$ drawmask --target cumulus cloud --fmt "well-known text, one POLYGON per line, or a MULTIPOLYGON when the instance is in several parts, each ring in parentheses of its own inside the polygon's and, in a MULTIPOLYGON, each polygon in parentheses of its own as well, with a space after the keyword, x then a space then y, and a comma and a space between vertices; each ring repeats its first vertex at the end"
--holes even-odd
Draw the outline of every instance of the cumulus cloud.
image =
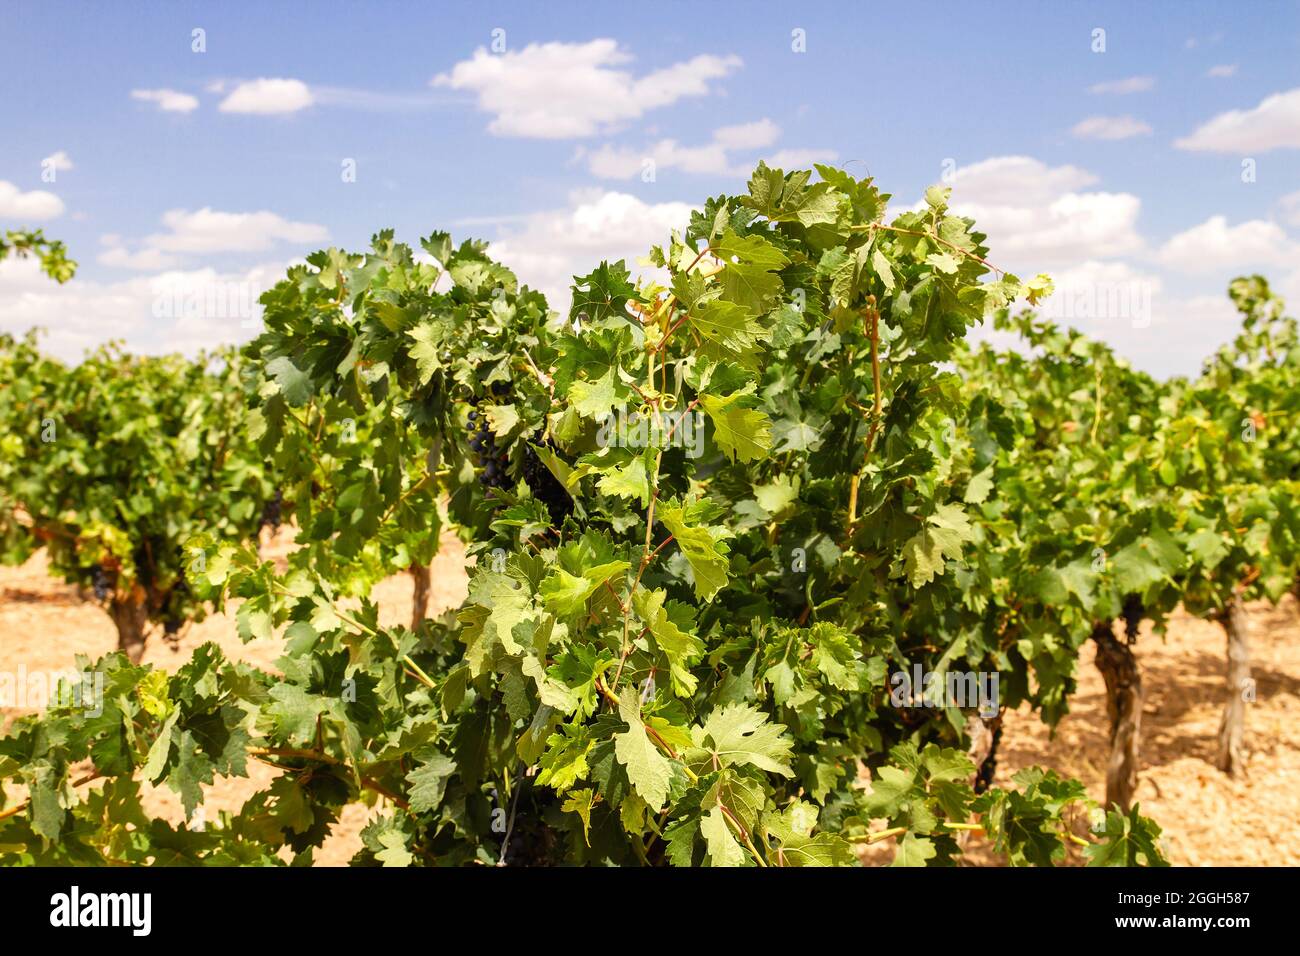
POLYGON ((741 151, 748 152, 772 145, 780 136, 780 128, 768 118, 754 122, 720 128, 714 132, 711 142, 698 146, 684 146, 672 139, 664 139, 642 149, 606 145, 595 151, 578 150, 578 157, 586 159, 589 171, 599 179, 631 179, 649 169, 679 169, 687 173, 723 175, 747 175, 751 164, 737 162, 731 153, 741 151))
POLYGON ((316 246, 328 240, 328 230, 323 225, 287 220, 271 211, 227 212, 206 207, 193 211, 178 209, 167 211, 161 218, 168 231, 150 234, 138 242, 131 243, 112 233, 100 238, 106 249, 98 257, 101 264, 143 270, 155 270, 175 267, 189 254, 265 251, 282 242, 303 246, 316 246))
MULTIPOLYGON (((1136 367, 1158 377, 1196 374, 1205 358, 1237 334, 1241 320, 1225 293, 1185 294, 1185 282, 1165 282, 1158 273, 1124 261, 1087 261, 1052 272, 1056 290, 1039 308, 1041 314, 1064 326, 1076 328, 1088 335, 1102 339, 1136 367)), ((1020 347, 1018 336, 996 332, 987 324, 972 331, 973 339, 991 341, 997 348, 1020 347)))
POLYGON ((781 130, 771 119, 764 118, 754 122, 724 127, 720 128, 714 132, 713 141, 726 149, 743 150, 758 149, 773 145, 778 140, 781 130))
POLYGON ((1283 196, 1279 202, 1283 219, 1290 225, 1300 226, 1300 190, 1283 196))
POLYGON ((1300 245, 1290 240, 1284 230, 1275 223, 1262 220, 1249 220, 1234 226, 1229 226, 1225 216, 1215 215, 1200 224, 1173 236, 1159 249, 1158 258, 1165 265, 1191 273, 1203 272, 1207 269, 1221 270, 1275 266, 1293 266, 1300 261, 1300 245))
POLYGON ((664 139, 644 149, 606 145, 595 151, 585 154, 589 171, 600 179, 631 179, 647 169, 679 169, 687 173, 724 175, 731 170, 725 148, 715 143, 694 147, 683 146, 672 139, 664 139))
POLYGON ((1080 139, 1120 140, 1149 134, 1153 131, 1149 124, 1129 115, 1122 116, 1093 116, 1080 121, 1071 130, 1072 135, 1080 139))
POLYGON ((838 159, 838 152, 828 149, 796 148, 778 150, 763 158, 765 163, 770 167, 787 171, 795 169, 809 169, 815 164, 829 164, 838 159))
POLYGON ((239 83, 223 100, 218 107, 221 112, 262 115, 292 113, 313 105, 314 97, 310 88, 300 80, 288 78, 259 78, 239 83))
POLYGON ((637 266, 637 259, 646 255, 651 245, 664 243, 672 230, 686 227, 693 207, 683 202, 647 203, 634 196, 616 191, 586 190, 571 195, 567 207, 528 215, 523 221, 505 228, 499 238, 491 243, 490 252, 517 272, 521 280, 545 293, 552 308, 565 314, 571 298, 570 288, 573 275, 586 275, 603 260, 624 259, 634 274, 648 274, 653 270, 637 266))
POLYGON ((1177 374, 1193 376, 1198 373, 1203 362, 1221 346, 1231 341, 1240 329, 1240 317, 1224 291, 1208 294, 1181 295, 1173 288, 1155 290, 1151 305, 1150 326, 1104 335, 1108 342, 1137 367, 1159 377, 1177 374))
POLYGON ((61 199, 52 192, 37 190, 23 192, 16 185, 0 179, 0 218, 26 223, 37 222, 55 218, 62 214, 65 208, 61 199))
POLYGON ((1228 64, 1226 65, 1215 65, 1208 70, 1206 76, 1210 78, 1229 78, 1235 75, 1239 67, 1235 64, 1228 64))
POLYGON ((179 351, 191 355, 201 350, 244 341, 257 334, 261 312, 256 298, 283 276, 288 263, 267 263, 242 271, 222 272, 209 268, 186 271, 167 271, 115 282, 101 282, 81 277, 63 286, 49 281, 33 259, 0 261, 0 330, 20 335, 35 327, 44 328, 43 347, 66 361, 79 361, 86 352, 111 338, 123 340, 131 351, 154 354, 179 351))
POLYGON ((173 268, 181 261, 179 257, 165 252, 155 247, 146 246, 130 250, 118 235, 101 237, 101 244, 105 247, 96 260, 103 265, 140 271, 155 271, 173 268))
POLYGON ((1052 265, 1115 257, 1139 251, 1144 245, 1135 228, 1141 203, 1133 194, 1082 190, 1098 180, 1091 172, 1069 165, 1050 167, 1038 160, 1022 156, 997 157, 957 169, 954 177, 952 203, 957 214, 974 217, 980 229, 989 235, 996 263, 1011 263, 1003 268, 1040 270, 1052 265))
POLYGON ((1300 148, 1300 88, 1271 95, 1251 109, 1229 111, 1216 116, 1196 129, 1192 134, 1175 141, 1175 146, 1183 150, 1229 153, 1262 152, 1280 148, 1300 148))
POLYGON ((192 212, 178 209, 165 212, 162 219, 170 232, 150 236, 148 241, 167 251, 202 253, 234 251, 256 251, 268 249, 275 242, 306 244, 320 243, 328 239, 328 230, 323 225, 291 221, 269 211, 245 212, 224 212, 205 207, 192 212))
MULTIPOLYGON (((1137 195, 1097 191, 1098 177, 1077 166, 1050 166, 1026 156, 1005 156, 956 169, 951 204, 956 214, 973 217, 979 229, 989 235, 990 259, 999 266, 1022 275, 1042 270, 1051 273, 1057 291, 1042 304, 1041 312, 1059 322, 1103 339, 1138 367, 1159 376, 1196 374, 1203 359, 1236 334, 1241 323, 1224 291, 1233 276, 1254 270, 1268 274, 1282 294, 1300 296, 1300 243, 1277 222, 1255 219, 1233 225, 1223 216, 1214 216, 1157 244, 1146 242, 1136 227, 1141 205, 1137 195)), ((1279 219, 1300 224, 1300 192, 1279 201, 1279 219)), ((1008 346, 1013 341, 984 330, 980 334, 1008 346)))
POLYGON ((188 113, 198 108, 199 100, 192 95, 166 88, 158 89, 139 89, 131 91, 131 97, 135 100, 154 103, 162 111, 171 112, 188 113))
POLYGON ((1155 78, 1150 76, 1134 76, 1122 79, 1101 82, 1091 85, 1087 91, 1094 94, 1108 94, 1125 95, 1152 90, 1155 85, 1155 78))
MULTIPOLYGON (((1037 307, 1038 314, 1063 326, 1075 328, 1089 335, 1104 339, 1126 354, 1132 353, 1137 345, 1152 334, 1149 330, 1160 323, 1155 314, 1158 305, 1164 298, 1164 284, 1158 275, 1124 261, 1087 260, 1051 271, 1055 291, 1037 307)), ((973 331, 975 340, 990 341, 998 348, 1015 347, 1021 343, 1015 333, 999 333, 988 322, 973 331)))
POLYGON ((1041 161, 1027 156, 1012 155, 990 158, 977 163, 957 167, 954 178, 954 197, 983 205, 1008 205, 1013 204, 1042 205, 1052 201, 1063 193, 1076 191, 1099 182, 1096 175, 1077 166, 1067 165, 1050 167, 1041 161))
POLYGON ((432 85, 475 94, 479 110, 493 115, 488 129, 495 135, 550 139, 584 137, 600 133, 685 98, 705 96, 712 91, 712 82, 727 76, 741 65, 740 57, 703 55, 637 76, 625 67, 633 58, 612 39, 598 39, 583 43, 550 42, 497 54, 479 47, 470 58, 433 78, 432 85))

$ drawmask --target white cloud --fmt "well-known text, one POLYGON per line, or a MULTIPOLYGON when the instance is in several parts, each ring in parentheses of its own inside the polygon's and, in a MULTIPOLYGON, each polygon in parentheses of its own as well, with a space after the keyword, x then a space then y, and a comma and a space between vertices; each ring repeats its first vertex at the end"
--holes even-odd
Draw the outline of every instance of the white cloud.
POLYGON ((697 147, 685 147, 670 138, 658 142, 643 150, 606 145, 587 155, 588 170, 599 179, 631 179, 652 165, 655 170, 676 168, 688 173, 725 175, 732 171, 725 148, 715 143, 697 147))
POLYGON ((1235 64, 1227 64, 1225 65, 1216 65, 1212 67, 1207 71, 1206 76, 1210 78, 1229 78, 1235 75, 1239 67, 1235 64))
POLYGON ((73 169, 74 165, 66 151, 60 150, 40 160, 43 168, 49 168, 59 172, 69 171, 73 169))
POLYGON ((1185 150, 1230 153, 1262 152, 1278 148, 1300 148, 1300 88, 1268 96, 1253 109, 1228 111, 1213 118, 1199 127, 1189 136, 1176 140, 1174 146, 1185 150))
POLYGON ((1282 197, 1279 203, 1284 221, 1291 225, 1300 226, 1300 190, 1282 197))
POLYGON ((198 108, 199 100, 192 95, 169 89, 139 89, 131 91, 131 97, 136 100, 155 103, 162 111, 188 113, 198 108))
POLYGON ((212 252, 265 250, 278 241, 306 244, 320 243, 328 239, 328 230, 322 225, 287 220, 276 214, 265 210, 245 213, 224 212, 205 207, 194 212, 178 209, 163 213, 163 223, 172 231, 148 237, 151 243, 167 251, 202 253, 212 252))
POLYGON ((490 244, 490 253, 514 269, 522 281, 544 292, 552 308, 567 314, 572 276, 587 274, 603 260, 625 259, 633 274, 650 274, 655 270, 637 265, 637 259, 647 254, 651 245, 664 243, 672 230, 686 227, 693 207, 684 202, 647 203, 631 195, 614 191, 587 190, 572 194, 568 207, 529 215, 520 225, 504 230, 500 238, 490 244))
POLYGON ((1149 124, 1129 115, 1111 117, 1103 116, 1095 116, 1084 119, 1075 125, 1070 132, 1076 137, 1084 139, 1119 140, 1150 134, 1152 130, 1149 124))
MULTIPOLYGON (((721 128, 715 131, 710 142, 700 146, 685 146, 672 139, 664 139, 642 149, 606 145, 595 151, 579 148, 575 157, 586 159, 589 171, 599 179, 631 179, 642 173, 652 164, 655 171, 675 168, 690 173, 748 177, 758 160, 742 160, 732 155, 735 151, 749 153, 773 145, 780 136, 780 128, 768 118, 751 123, 721 128)), ((829 149, 784 149, 763 157, 769 166, 785 169, 808 168, 814 163, 834 162, 838 154, 829 149)))
MULTIPOLYGON (((1273 272, 1277 289, 1300 298, 1300 246, 1275 223, 1255 220, 1230 227, 1223 216, 1214 217, 1153 249, 1136 230, 1141 201, 1132 194, 1090 191, 1099 181, 1091 172, 1074 166, 1051 167, 1030 157, 1006 155, 956 169, 951 205, 956 214, 973 217, 979 230, 989 235, 990 261, 1023 276, 1041 270, 1051 273, 1058 291, 1043 304, 1041 311, 1056 321, 1102 339, 1137 366, 1157 376, 1197 374, 1203 360, 1238 333, 1240 321, 1224 291, 1230 278, 1244 271, 1273 272)), ((993 339, 1000 347, 1015 346, 1014 339, 981 328, 976 337, 993 339)), ((1300 218, 1300 196, 1283 198, 1281 209, 1300 218)))
POLYGON ((432 79, 432 85, 476 93, 478 109, 494 115, 488 130, 496 135, 538 138, 574 138, 594 135, 684 98, 704 96, 711 92, 711 81, 725 77, 741 65, 740 57, 703 55, 638 76, 620 68, 633 59, 612 39, 598 39, 587 42, 533 44, 497 55, 479 47, 471 57, 432 79))
POLYGON ((1221 346, 1231 341, 1240 330, 1240 318, 1227 295, 1225 285, 1213 294, 1178 295, 1174 290, 1157 290, 1152 299, 1150 325, 1145 328, 1121 331, 1105 335, 1106 340, 1137 367, 1159 377, 1175 374, 1194 376, 1199 373, 1203 363, 1221 346))
MULTIPOLYGON (((798 169, 809 169, 816 163, 826 164, 833 163, 838 157, 838 152, 828 149, 792 148, 779 150, 763 158, 764 162, 770 167, 787 171, 798 169)), ((750 170, 745 170, 747 175, 750 170)))
POLYGON ((744 150, 759 149, 773 145, 780 137, 780 128, 769 119, 765 118, 754 122, 719 128, 714 132, 713 141, 725 149, 744 150))
POLYGON ((218 108, 221 112, 262 115, 292 113, 313 105, 314 98, 310 88, 300 80, 283 78, 259 78, 240 83, 223 99, 218 108))
POLYGON ((1300 303, 1300 268, 1297 268, 1288 275, 1283 277, 1276 285, 1286 302, 1290 304, 1289 313, 1294 316, 1296 303, 1300 303))
POLYGON ((23 192, 15 185, 7 181, 0 180, 0 218, 15 220, 24 223, 53 219, 62 214, 65 208, 61 199, 51 192, 38 190, 23 192))
POLYGON ((66 361, 80 361, 84 352, 110 339, 122 339, 131 351, 155 354, 178 351, 191 355, 200 350, 247 340, 257 333, 261 310, 256 298, 283 276, 288 263, 269 263, 242 271, 223 273, 209 268, 187 271, 171 271, 106 283, 80 277, 62 286, 47 279, 34 259, 0 261, 0 330, 21 334, 34 327, 44 327, 43 347, 66 361))
POLYGON ((1141 204, 1137 196, 1124 193, 1089 192, 1064 194, 1046 206, 1037 208, 1007 207, 988 211, 980 220, 981 228, 996 229, 1005 237, 999 247, 1014 254, 1042 258, 1047 261, 1075 261, 1084 256, 1110 257, 1138 251, 1143 243, 1134 229, 1141 204))
POLYGON ((1092 173, 1074 166, 1050 167, 1038 160, 1021 156, 997 157, 957 169, 953 185, 952 208, 960 215, 974 217, 979 229, 989 235, 993 261, 1003 268, 1033 272, 1055 264, 1072 264, 1091 259, 1104 259, 1139 251, 1144 244, 1135 229, 1141 201, 1133 194, 1080 191, 1098 180, 1092 173))
MULTIPOLYGON (((1225 293, 1183 295, 1185 282, 1166 283, 1159 274, 1123 261, 1090 260, 1051 272, 1057 290, 1039 306, 1039 313, 1062 326, 1071 327, 1102 340, 1138 368, 1162 378, 1175 374, 1196 375, 1204 359, 1237 334, 1241 321, 1225 293)), ((997 348, 1019 348, 1024 345, 1017 335, 996 332, 987 324, 972 330, 972 339, 989 341, 997 348)))
MULTIPOLYGON (((1040 315, 1062 326, 1078 329, 1086 334, 1104 339, 1112 345, 1127 351, 1145 336, 1155 323, 1154 308, 1162 293, 1163 285, 1160 277, 1122 261, 1087 260, 1051 271, 1055 291, 1039 305, 1037 310, 1040 315)), ((971 337, 978 341, 989 341, 999 348, 1015 347, 1021 343, 1018 335, 997 332, 987 323, 976 328, 971 337)))
POLYGON ((1040 161, 1026 156, 1000 156, 957 168, 954 180, 955 198, 983 205, 1044 205, 1063 193, 1077 191, 1098 182, 1098 177, 1084 169, 1070 165, 1051 167, 1040 161))
POLYGON ((1134 76, 1118 80, 1099 82, 1089 87, 1088 92, 1095 94, 1107 94, 1126 95, 1151 90, 1155 85, 1155 78, 1150 76, 1134 76))
POLYGON ((132 251, 119 241, 105 244, 107 248, 96 257, 98 262, 104 265, 141 271, 156 271, 174 268, 181 260, 176 256, 166 253, 156 247, 145 247, 132 251))
POLYGON ((1160 277, 1123 261, 1088 260, 1052 272, 1055 290, 1040 309, 1044 315, 1064 325, 1068 325, 1108 338, 1125 330, 1145 328, 1151 324, 1153 299, 1164 290, 1160 277))
POLYGON ((579 147, 576 157, 586 158, 589 171, 600 179, 630 179, 640 174, 652 164, 655 171, 675 168, 693 174, 748 175, 749 163, 737 164, 729 153, 736 151, 750 151, 771 145, 780 137, 780 128, 767 118, 755 122, 719 128, 714 133, 710 142, 701 146, 684 146, 672 139, 664 139, 642 149, 606 145, 592 152, 579 147))
POLYGON ((328 240, 328 230, 323 225, 287 220, 271 211, 243 212, 225 212, 205 207, 194 211, 179 209, 167 211, 161 218, 167 232, 153 233, 136 242, 129 242, 114 233, 101 236, 105 250, 97 257, 100 264, 146 271, 154 271, 174 268, 181 264, 185 255, 237 252, 263 252, 282 242, 314 247, 328 240))
POLYGON ((1215 215, 1200 224, 1173 236, 1159 249, 1158 258, 1165 265, 1191 273, 1203 273, 1208 270, 1251 269, 1273 266, 1293 266, 1300 261, 1300 245, 1290 240, 1283 229, 1275 223, 1262 220, 1251 220, 1230 227, 1225 216, 1215 215))

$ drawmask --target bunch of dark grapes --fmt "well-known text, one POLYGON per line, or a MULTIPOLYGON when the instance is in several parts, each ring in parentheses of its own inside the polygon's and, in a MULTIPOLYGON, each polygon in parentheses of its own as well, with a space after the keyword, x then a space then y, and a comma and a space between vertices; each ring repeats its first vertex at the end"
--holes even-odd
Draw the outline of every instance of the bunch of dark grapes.
POLYGON ((282 505, 283 495, 281 490, 277 490, 271 498, 264 503, 260 519, 259 527, 270 526, 273 532, 278 531, 282 520, 282 505))
POLYGON ((97 565, 93 570, 92 575, 92 579, 94 594, 96 599, 102 601, 107 597, 111 588, 111 582, 109 577, 102 567, 97 565))
POLYGON ((534 497, 545 505, 554 527, 558 528, 573 509, 573 500, 564 487, 530 447, 525 446, 522 465, 522 475, 534 497))
POLYGON ((471 437, 469 444, 477 459, 481 469, 480 482, 486 489, 505 487, 509 484, 506 468, 508 461, 508 456, 496 448, 495 437, 488 427, 485 417, 476 411, 470 411, 469 418, 471 426, 476 428, 471 437))
POLYGON ((1139 626, 1145 614, 1144 606, 1139 596, 1135 594, 1130 594, 1125 597, 1122 609, 1122 615, 1125 625, 1126 638, 1129 644, 1133 644, 1137 637, 1139 626))

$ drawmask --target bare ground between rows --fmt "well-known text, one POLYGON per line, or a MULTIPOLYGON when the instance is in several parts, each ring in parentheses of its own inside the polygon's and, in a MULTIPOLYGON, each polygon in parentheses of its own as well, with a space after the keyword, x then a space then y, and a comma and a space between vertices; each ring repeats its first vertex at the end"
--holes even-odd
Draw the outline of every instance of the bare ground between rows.
MULTIPOLYGON (((1229 778, 1213 767, 1215 736, 1224 698, 1225 644, 1220 626, 1179 613, 1163 639, 1144 628, 1136 647, 1146 691, 1138 802, 1164 828, 1166 853, 1175 865, 1300 865, 1300 624, 1300 609, 1290 596, 1278 607, 1250 605, 1252 666, 1258 693, 1247 714, 1249 757, 1245 776, 1229 778)), ((71 667, 78 652, 95 658, 115 648, 115 633, 107 615, 67 585, 47 575, 44 554, 38 554, 20 568, 0 568, 0 672, 56 670, 71 667)), ((1082 659, 1079 688, 1068 714, 1053 733, 1027 710, 1007 715, 996 776, 997 783, 1008 784, 1015 771, 1038 764, 1081 779, 1096 798, 1103 797, 1107 730, 1104 690, 1090 643, 1082 659)), ((232 615, 221 613, 191 627, 174 651, 155 638, 146 650, 145 661, 171 670, 182 665, 199 644, 214 640, 229 657, 272 670, 281 648, 279 639, 240 643, 232 615)), ((464 553, 459 541, 448 535, 432 567, 431 615, 459 604, 467 593, 464 553)), ((225 778, 206 788, 206 811, 237 810, 248 796, 265 786, 277 771, 254 763, 247 778, 225 778)), ((317 855, 317 865, 344 865, 360 846, 359 832, 373 810, 352 804, 317 855)), ((385 623, 409 622, 413 582, 401 574, 380 583, 373 594, 385 623)), ((146 809, 176 824, 184 818, 178 800, 169 790, 146 786, 146 809)), ((968 862, 977 865, 996 862, 977 837, 968 846, 968 862)), ((889 862, 893 848, 879 844, 863 856, 868 864, 889 862)), ((283 556, 291 545, 286 534, 268 542, 267 554, 283 556)), ((4 726, 24 710, 0 710, 4 726)))

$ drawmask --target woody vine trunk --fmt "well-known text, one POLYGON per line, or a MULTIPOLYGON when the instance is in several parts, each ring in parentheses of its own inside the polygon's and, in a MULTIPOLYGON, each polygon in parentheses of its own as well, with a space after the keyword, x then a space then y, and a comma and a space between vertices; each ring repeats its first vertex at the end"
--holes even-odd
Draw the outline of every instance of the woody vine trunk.
POLYGON ((1095 623, 1091 636, 1097 647, 1096 664, 1106 684, 1110 750, 1106 773, 1106 806, 1117 805, 1125 811, 1129 810, 1137 784, 1137 771, 1141 724, 1142 689, 1140 672, 1131 647, 1115 638, 1111 621, 1095 623))
POLYGON ((1227 699, 1218 734, 1217 766, 1231 775, 1238 775, 1244 768, 1245 704, 1251 677, 1248 638, 1248 617, 1241 597, 1237 596, 1219 619, 1225 631, 1227 644, 1227 699))
POLYGON ((133 664, 138 664, 143 656, 146 641, 145 630, 148 620, 148 614, 144 602, 136 600, 134 595, 115 596, 110 603, 108 612, 118 632, 118 649, 125 652, 133 664))
POLYGON ((418 629, 422 621, 426 619, 431 587, 431 573, 428 566, 421 564, 413 564, 410 568, 410 574, 413 580, 413 605, 411 627, 413 631, 418 629))

